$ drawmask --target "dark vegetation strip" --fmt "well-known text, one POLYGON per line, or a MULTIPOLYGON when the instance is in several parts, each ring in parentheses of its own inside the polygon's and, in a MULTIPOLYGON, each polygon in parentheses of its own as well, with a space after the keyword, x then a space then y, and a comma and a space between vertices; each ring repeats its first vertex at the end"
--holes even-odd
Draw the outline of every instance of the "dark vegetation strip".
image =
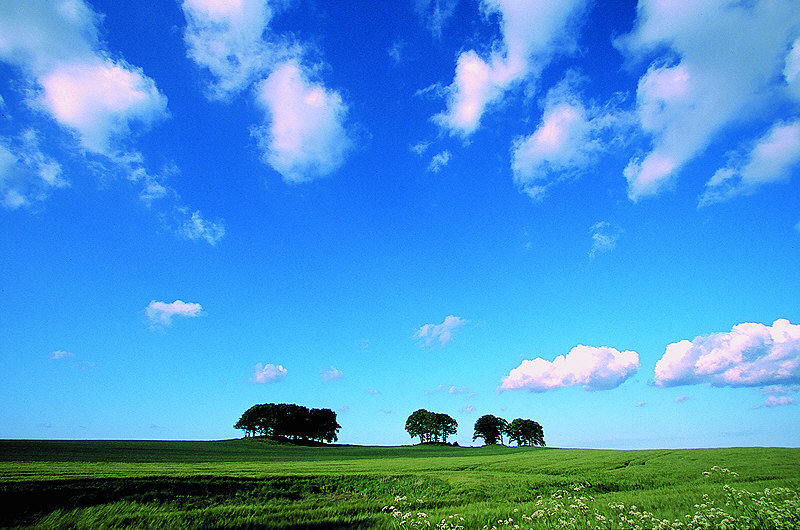
POLYGON ((387 498, 399 491, 407 491, 437 497, 444 495, 452 488, 445 482, 434 478, 421 478, 417 476, 392 476, 357 475, 324 477, 304 476, 242 478, 203 476, 181 478, 161 477, 106 479, 82 479, 51 481, 32 481, 0 483, 0 506, 6 506, 0 513, 0 527, 32 526, 43 516, 56 510, 70 510, 103 505, 121 501, 141 504, 168 505, 183 511, 227 504, 257 504, 276 500, 295 501, 315 496, 387 498))

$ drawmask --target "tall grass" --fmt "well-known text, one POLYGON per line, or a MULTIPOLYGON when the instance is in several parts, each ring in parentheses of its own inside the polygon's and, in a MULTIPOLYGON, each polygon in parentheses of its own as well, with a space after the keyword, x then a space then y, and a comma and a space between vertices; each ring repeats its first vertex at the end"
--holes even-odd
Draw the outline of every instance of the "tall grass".
POLYGON ((452 528, 601 528, 799 528, 800 450, 759 448, 670 451, 605 451, 492 447, 482 448, 420 447, 300 447, 268 445, 250 439, 218 442, 0 442, 0 504, 13 507, 0 513, 0 527, 83 528, 256 528, 390 528, 413 526, 452 528))

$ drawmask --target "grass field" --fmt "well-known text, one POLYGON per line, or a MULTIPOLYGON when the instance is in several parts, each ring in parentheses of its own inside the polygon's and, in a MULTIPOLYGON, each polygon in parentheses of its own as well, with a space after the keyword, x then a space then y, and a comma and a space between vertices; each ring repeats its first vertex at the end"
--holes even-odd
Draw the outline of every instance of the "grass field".
POLYGON ((334 446, 306 447, 270 444, 256 439, 210 442, 90 441, 0 441, 0 506, 11 506, 0 513, 0 527, 79 528, 137 527, 272 528, 394 528, 404 527, 475 528, 509 527, 532 528, 800 528, 800 449, 756 448, 679 450, 617 451, 491 447, 465 448, 433 446, 385 447, 334 446))

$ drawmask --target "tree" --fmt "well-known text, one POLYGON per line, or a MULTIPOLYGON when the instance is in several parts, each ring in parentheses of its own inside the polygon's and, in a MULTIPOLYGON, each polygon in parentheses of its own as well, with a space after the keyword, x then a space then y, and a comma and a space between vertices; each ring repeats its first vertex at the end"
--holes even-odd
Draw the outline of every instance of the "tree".
POLYGON ((474 426, 474 430, 473 441, 482 437, 486 445, 494 445, 498 443, 498 438, 502 444, 502 435, 507 432, 508 426, 508 422, 501 418, 491 415, 484 415, 477 420, 474 426))
POLYGON ((245 436, 254 436, 258 435, 276 439, 312 440, 331 442, 338 440, 338 432, 341 427, 336 420, 336 413, 329 409, 310 409, 306 407, 294 404, 281 404, 268 403, 251 406, 238 420, 233 428, 245 430, 245 436))
POLYGON ((516 418, 510 424, 507 431, 509 439, 515 441, 519 446, 526 445, 532 445, 545 446, 544 436, 542 426, 533 420, 527 419, 516 418))
POLYGON ((421 443, 432 442, 447 441, 447 437, 456 433, 458 424, 455 419, 446 414, 430 412, 424 409, 419 409, 411 414, 407 419, 405 429, 412 438, 419 437, 421 443))
POLYGON ((446 414, 436 413, 435 416, 434 421, 436 436, 441 436, 443 442, 447 443, 447 436, 456 434, 458 425, 455 419, 446 414))

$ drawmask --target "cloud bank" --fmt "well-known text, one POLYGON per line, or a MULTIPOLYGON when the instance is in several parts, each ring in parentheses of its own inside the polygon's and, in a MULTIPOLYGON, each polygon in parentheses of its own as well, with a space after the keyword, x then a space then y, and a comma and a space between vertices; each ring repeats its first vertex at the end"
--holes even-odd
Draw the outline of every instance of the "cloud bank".
POLYGON ((499 390, 518 390, 523 389, 535 392, 542 392, 562 387, 581 386, 588 391, 614 389, 637 372, 639 365, 639 355, 634 351, 621 351, 608 347, 597 347, 577 345, 565 356, 558 356, 552 362, 539 358, 524 361, 516 368, 512 369, 508 376, 503 378, 499 390))
POLYGON ((800 325, 794 325, 785 319, 778 319, 770 326, 757 323, 744 323, 736 325, 730 332, 697 337, 693 341, 684 340, 668 345, 664 354, 655 366, 655 384, 662 387, 705 383, 715 386, 756 386, 790 384, 800 383, 800 325))

